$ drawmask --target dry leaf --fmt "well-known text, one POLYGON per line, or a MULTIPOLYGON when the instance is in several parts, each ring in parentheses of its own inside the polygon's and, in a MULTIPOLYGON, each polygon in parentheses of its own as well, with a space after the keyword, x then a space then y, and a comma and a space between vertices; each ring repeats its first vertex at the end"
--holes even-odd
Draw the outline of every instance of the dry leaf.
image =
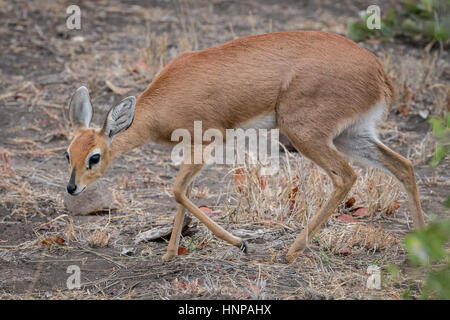
POLYGON ((400 105, 398 108, 398 110, 403 116, 407 116, 409 113, 409 112, 406 106, 406 105, 402 104, 404 105, 400 105))
POLYGON ((411 105, 414 101, 414 95, 412 89, 407 86, 405 81, 403 88, 403 99, 406 100, 408 105, 411 105))
POLYGON ((385 213, 388 214, 386 215, 392 214, 399 209, 400 205, 400 203, 399 202, 395 202, 395 203, 388 208, 387 208, 385 213))
POLYGON ((136 63, 132 70, 134 73, 138 73, 143 74, 146 72, 147 67, 147 63, 144 61, 140 61, 136 63))
POLYGON ((220 214, 220 212, 215 212, 213 209, 206 206, 200 206, 199 209, 203 212, 209 216, 219 216, 220 214))
POLYGON ((259 185, 261 190, 265 190, 266 186, 266 177, 264 176, 260 176, 259 179, 259 185))
POLYGON ((206 214, 210 214, 213 210, 210 208, 206 206, 200 206, 199 209, 206 214))
POLYGON ((63 238, 59 237, 54 237, 54 242, 55 242, 59 245, 63 245, 65 241, 63 238))
POLYGON ((345 206, 346 208, 350 208, 354 205, 356 201, 354 197, 352 197, 346 201, 345 206))
POLYGON ((343 248, 338 251, 339 256, 340 255, 349 255, 351 253, 351 249, 346 247, 343 248))
POLYGON ((363 217, 370 216, 370 214, 368 208, 361 207, 357 209, 353 214, 355 216, 363 217))
POLYGON ((47 238, 45 239, 40 242, 40 244, 45 245, 49 245, 49 246, 55 243, 59 245, 63 245, 65 241, 63 238, 56 236, 57 237, 47 238))
POLYGON ((296 196, 299 190, 299 187, 298 186, 294 187, 291 191, 291 194, 290 192, 289 198, 291 202, 290 206, 290 210, 291 212, 294 208, 295 204, 296 196))
POLYGON ((234 178, 234 182, 240 192, 242 191, 242 190, 241 186, 245 184, 246 180, 245 172, 244 169, 240 168, 239 168, 235 171, 234 178))
POLYGON ((183 255, 188 253, 188 249, 185 248, 180 246, 179 248, 178 246, 178 255, 183 255))

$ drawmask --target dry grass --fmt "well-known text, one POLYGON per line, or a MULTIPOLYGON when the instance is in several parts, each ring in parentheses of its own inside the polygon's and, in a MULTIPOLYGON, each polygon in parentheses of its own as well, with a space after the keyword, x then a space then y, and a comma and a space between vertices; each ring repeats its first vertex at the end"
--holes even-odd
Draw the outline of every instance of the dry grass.
POLYGON ((386 72, 392 80, 395 88, 396 96, 391 108, 398 110, 406 115, 417 110, 427 110, 433 114, 438 115, 443 115, 448 109, 448 103, 450 95, 450 83, 440 80, 443 72, 449 67, 449 63, 442 59, 438 59, 438 52, 429 53, 425 51, 420 53, 420 57, 407 56, 400 60, 394 59, 392 53, 388 52, 382 54, 381 58, 386 72))
MULTIPOLYGON (((278 174, 263 176, 259 174, 263 166, 259 165, 253 166, 247 165, 234 168, 232 172, 233 178, 228 187, 228 191, 225 198, 229 199, 226 211, 230 213, 228 217, 231 222, 238 223, 261 222, 270 222, 282 224, 290 228, 303 228, 313 215, 327 199, 332 189, 332 182, 323 171, 309 160, 298 154, 286 153, 280 164, 280 168, 278 174)), ((344 202, 340 206, 336 213, 346 213, 360 207, 367 207, 368 215, 373 219, 381 218, 393 214, 404 200, 405 196, 398 182, 391 176, 378 169, 370 168, 364 171, 357 169, 358 179, 344 202), (351 208, 346 208, 345 203, 353 197, 351 208)))
MULTIPOLYGON (((89 87, 96 112, 96 121, 100 124, 107 108, 125 92, 135 94, 141 92, 169 61, 182 52, 194 50, 247 34, 273 30, 272 21, 262 26, 254 11, 232 18, 219 31, 207 14, 193 16, 191 1, 176 1, 176 13, 169 13, 164 9, 143 10, 135 5, 122 8, 113 3, 104 8, 105 16, 124 13, 149 21, 165 16, 178 22, 175 33, 154 32, 147 24, 144 29, 136 26, 105 33, 98 39, 87 38, 79 43, 57 38, 43 40, 33 25, 27 26, 34 38, 34 45, 47 46, 62 63, 62 72, 40 77, 46 85, 37 86, 25 77, 0 77, 0 101, 9 107, 23 108, 45 120, 17 124, 7 131, 12 143, 0 149, 0 183, 2 222, 30 226, 31 230, 19 231, 31 236, 11 244, 0 235, 0 263, 8 263, 9 269, 32 271, 26 293, 15 294, 12 289, 0 293, 1 299, 43 298, 48 299, 175 298, 230 297, 242 299, 260 299, 333 298, 337 299, 398 298, 406 282, 391 286, 388 281, 378 293, 365 288, 367 266, 372 263, 383 267, 388 263, 401 264, 407 259, 400 241, 408 223, 404 208, 405 196, 397 182, 380 170, 358 170, 358 180, 349 195, 310 244, 310 248, 291 265, 283 264, 283 256, 301 230, 325 201, 332 188, 330 179, 310 161, 296 154, 285 154, 278 175, 261 177, 259 166, 217 170, 213 178, 197 179, 192 193, 194 202, 214 207, 212 218, 235 234, 248 238, 251 254, 246 256, 214 237, 205 227, 194 220, 191 233, 182 238, 181 245, 190 251, 169 264, 163 264, 160 259, 166 248, 166 241, 134 244, 134 237, 140 232, 172 223, 175 206, 170 189, 176 174, 167 151, 151 145, 131 152, 115 164, 104 180, 114 187, 117 210, 100 216, 68 217, 61 195, 67 180, 62 152, 67 147, 71 134, 64 110, 73 88, 82 83, 89 87), (65 276, 66 264, 81 264, 89 278, 82 278, 82 290, 65 290, 64 282, 52 282, 42 291, 43 284, 59 272, 65 276), (368 216, 353 216, 356 222, 345 222, 337 219, 341 214, 354 215, 358 208, 367 208, 368 216), (133 48, 119 46, 119 37, 134 38, 133 48), (41 245, 42 240, 63 237, 65 244, 41 245), (134 248, 131 256, 121 255, 122 249, 134 248), (104 49, 104 43, 112 43, 118 47, 104 49), (249 25, 242 32, 242 23, 249 25), (34 134, 23 137, 25 131, 34 134), (52 290, 53 285, 62 289, 52 290)), ((393 78, 398 97, 392 107, 396 111, 404 104, 411 115, 422 107, 441 115, 448 106, 449 86, 438 81, 444 61, 436 61, 435 55, 427 53, 420 57, 388 54, 382 57, 388 74, 393 78)), ((392 122, 382 126, 383 137, 410 145, 409 156, 418 164, 424 162, 433 151, 432 137, 428 134, 413 141, 392 122)), ((47 6, 49 19, 59 20, 66 4, 47 6)), ((323 22, 310 18, 305 25, 323 29, 323 22)), ((29 13, 40 9, 28 1, 29 13)), ((342 25, 326 25, 332 30, 342 30, 342 25)), ((323 21, 334 21, 329 14, 321 17, 323 21)), ((294 21, 293 29, 305 26, 294 21)))
MULTIPOLYGON (((419 56, 407 55, 399 60, 390 52, 383 52, 380 57, 386 71, 393 83, 396 94, 394 101, 390 106, 390 110, 395 110, 400 116, 407 117, 415 116, 426 119, 431 115, 444 116, 446 112, 450 111, 450 83, 442 79, 442 74, 450 69, 450 64, 446 61, 442 59, 438 59, 438 52, 429 53, 429 47, 421 53, 414 53, 419 56)), ((413 161, 414 165, 418 165, 426 163, 432 156, 436 148, 436 142, 431 132, 415 137, 415 143, 411 143, 411 131, 415 128, 406 128, 408 132, 400 132, 394 123, 384 123, 381 132, 391 140, 396 139, 408 146, 407 157, 413 161)))
MULTIPOLYGON (((136 246, 132 244, 134 237, 124 238, 124 232, 137 233, 148 228, 165 225, 172 221, 169 215, 157 217, 147 214, 148 197, 139 195, 146 191, 145 176, 129 176, 115 192, 119 207, 118 213, 83 218, 60 215, 36 226, 34 239, 9 247, 0 246, 2 257, 29 256, 43 267, 52 261, 64 264, 65 259, 57 258, 62 254, 76 265, 79 254, 114 266, 115 271, 108 270, 99 281, 84 280, 82 290, 72 292, 66 291, 37 294, 33 293, 38 284, 28 290, 30 298, 65 299, 108 298, 107 288, 128 281, 116 296, 123 299, 149 296, 139 284, 158 273, 162 280, 149 283, 158 298, 193 297, 231 297, 249 299, 275 298, 279 299, 306 298, 361 298, 368 294, 364 286, 365 270, 370 260, 379 265, 395 260, 399 252, 403 254, 398 234, 387 230, 382 226, 384 222, 399 219, 396 212, 386 213, 385 209, 397 201, 403 201, 403 196, 397 184, 389 177, 377 170, 360 171, 356 185, 349 196, 356 199, 351 209, 342 204, 311 244, 311 249, 290 266, 280 263, 284 253, 302 228, 325 200, 331 189, 330 181, 325 174, 308 160, 296 154, 286 154, 278 175, 262 177, 258 175, 260 166, 239 168, 242 176, 236 179, 236 167, 224 178, 228 188, 225 194, 217 193, 196 183, 193 192, 195 201, 217 201, 218 205, 214 210, 220 214, 211 216, 235 234, 248 238, 251 251, 249 257, 242 256, 233 248, 216 238, 202 225, 198 223, 194 234, 182 238, 181 245, 190 251, 169 265, 161 264, 160 258, 166 247, 165 243, 149 243, 136 246), (357 223, 348 223, 335 219, 341 212, 349 213, 358 206, 370 208, 370 216, 361 218, 357 223), (131 277, 125 266, 152 260, 152 271, 134 271, 131 277), (63 246, 53 245, 47 249, 39 242, 56 236, 66 239, 63 246), (135 253, 129 257, 120 255, 120 250, 132 246, 135 253), (382 193, 384 184, 391 184, 391 194, 382 193), (176 277, 172 270, 186 270, 176 277), (357 294, 353 292, 356 286, 359 290, 357 294), (292 281, 289 286, 285 279, 292 281)), ((146 161, 146 157, 139 153, 127 156, 129 160, 135 159, 137 168, 146 161)), ((23 210, 15 210, 11 215, 29 215, 30 209, 25 206, 23 210)), ((61 199, 53 197, 57 210, 64 213, 61 199)), ((167 198, 166 188, 161 186, 157 192, 167 198)), ((29 196, 30 203, 40 204, 42 200, 29 196)), ((10 188, 8 201, 15 201, 14 193, 10 188)), ((38 280, 44 277, 40 270, 35 276, 38 280)), ((3 298, 15 298, 5 293, 3 298)), ((124 181, 120 175, 116 181, 124 181)))

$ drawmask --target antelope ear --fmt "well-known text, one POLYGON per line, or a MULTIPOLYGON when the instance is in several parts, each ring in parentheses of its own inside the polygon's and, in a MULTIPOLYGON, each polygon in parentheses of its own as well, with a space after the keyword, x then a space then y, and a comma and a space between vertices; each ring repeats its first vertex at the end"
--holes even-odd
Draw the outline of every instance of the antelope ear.
POLYGON ((133 121, 134 115, 134 109, 136 102, 135 96, 130 96, 121 101, 118 105, 115 106, 108 112, 102 131, 108 138, 111 143, 114 136, 119 133, 129 128, 133 121))
POLYGON ((69 106, 69 115, 72 126, 75 130, 82 128, 88 128, 92 119, 93 111, 92 106, 90 100, 88 89, 83 86, 76 90, 71 99, 69 106))

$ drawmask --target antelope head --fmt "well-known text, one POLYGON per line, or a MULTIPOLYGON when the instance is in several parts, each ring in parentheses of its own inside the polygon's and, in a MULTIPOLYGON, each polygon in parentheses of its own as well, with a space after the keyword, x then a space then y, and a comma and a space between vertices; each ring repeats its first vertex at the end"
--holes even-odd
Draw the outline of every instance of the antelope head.
POLYGON ((119 133, 129 128, 133 121, 136 99, 132 96, 126 98, 117 105, 110 109, 107 115, 102 128, 94 128, 90 127, 93 114, 93 109, 90 100, 89 93, 86 87, 82 86, 74 94, 71 99, 69 109, 69 115, 73 130, 74 137, 65 154, 70 167, 69 171, 70 175, 70 179, 67 186, 67 192, 72 195, 78 195, 88 186, 104 174, 110 162, 110 146, 115 136, 119 133))

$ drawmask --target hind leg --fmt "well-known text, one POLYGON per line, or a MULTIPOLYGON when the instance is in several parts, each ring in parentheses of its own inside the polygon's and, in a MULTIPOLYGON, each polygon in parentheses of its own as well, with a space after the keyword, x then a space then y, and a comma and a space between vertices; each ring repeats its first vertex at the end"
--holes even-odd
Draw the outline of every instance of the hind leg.
POLYGON ((366 133, 362 133, 352 135, 344 132, 341 136, 337 137, 334 142, 337 148, 343 153, 348 155, 363 164, 370 164, 381 168, 387 171, 400 181, 404 188, 408 196, 409 207, 415 228, 421 228, 425 226, 425 222, 419 198, 418 190, 415 178, 413 166, 410 160, 407 159, 390 149, 378 140, 373 134, 366 133))
POLYGON ((293 81, 290 86, 290 90, 283 93, 280 99, 277 111, 277 122, 281 133, 287 136, 295 148, 306 157, 310 159, 325 171, 332 180, 334 187, 328 199, 315 214, 296 239, 288 251, 286 258, 289 262, 293 261, 297 255, 303 251, 312 237, 327 220, 345 198, 355 182, 357 176, 340 152, 335 147, 332 141, 335 134, 339 129, 345 119, 352 119, 359 107, 348 108, 347 102, 330 101, 328 87, 321 96, 317 91, 318 87, 304 89, 302 83, 293 81))
POLYGON ((422 211, 418 192, 418 188, 416 183, 413 166, 411 161, 396 153, 380 142, 374 142, 380 164, 395 176, 403 185, 408 195, 409 206, 415 229, 416 228, 421 228, 425 227, 425 223, 424 216, 422 211))
POLYGON ((304 155, 309 158, 326 171, 332 180, 334 185, 334 189, 326 202, 313 217, 306 228, 300 234, 290 248, 286 256, 287 262, 292 262, 299 253, 303 251, 307 244, 309 239, 317 232, 322 224, 328 219, 338 206, 344 199, 352 187, 356 179, 356 175, 353 170, 338 151, 329 145, 328 141, 324 140, 306 141, 302 141, 301 136, 295 133, 288 136, 295 147, 304 155))

